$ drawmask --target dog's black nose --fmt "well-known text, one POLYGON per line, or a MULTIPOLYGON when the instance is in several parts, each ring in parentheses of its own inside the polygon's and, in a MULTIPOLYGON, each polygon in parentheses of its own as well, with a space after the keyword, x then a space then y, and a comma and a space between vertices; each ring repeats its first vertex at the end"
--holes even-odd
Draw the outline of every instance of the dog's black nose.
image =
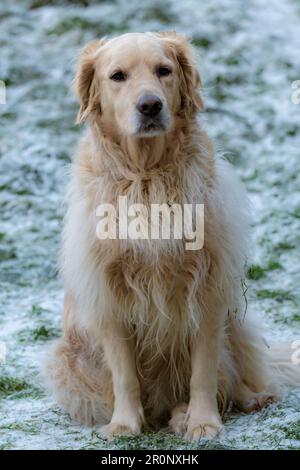
POLYGON ((136 106, 139 112, 146 116, 153 117, 157 116, 161 110, 163 106, 163 104, 159 97, 158 97, 154 95, 146 95, 141 97, 138 101, 137 106, 136 106))

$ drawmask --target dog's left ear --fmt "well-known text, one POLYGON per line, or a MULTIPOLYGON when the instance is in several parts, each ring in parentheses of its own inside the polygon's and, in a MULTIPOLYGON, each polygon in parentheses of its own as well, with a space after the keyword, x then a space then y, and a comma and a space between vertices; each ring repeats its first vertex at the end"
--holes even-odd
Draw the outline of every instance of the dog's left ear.
POLYGON ((174 32, 159 33, 159 36, 167 41, 174 53, 179 66, 180 78, 180 85, 181 103, 182 109, 190 115, 196 112, 196 110, 204 111, 205 107, 204 101, 200 93, 200 90, 202 86, 200 75, 198 71, 194 54, 192 47, 186 38, 174 32))
POLYGON ((77 117, 77 123, 79 124, 85 121, 92 112, 96 110, 100 110, 100 91, 98 82, 95 79, 95 66, 96 56, 100 48, 106 41, 104 38, 100 40, 95 40, 87 44, 81 53, 80 56, 75 77, 73 84, 73 89, 79 100, 80 108, 77 117))

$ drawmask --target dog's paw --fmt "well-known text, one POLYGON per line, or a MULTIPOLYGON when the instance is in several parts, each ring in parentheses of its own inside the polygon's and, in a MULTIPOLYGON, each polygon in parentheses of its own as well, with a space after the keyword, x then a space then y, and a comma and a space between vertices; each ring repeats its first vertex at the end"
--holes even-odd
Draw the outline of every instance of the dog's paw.
POLYGON ((187 431, 185 435, 185 439, 189 441, 198 441, 203 438, 209 439, 213 439, 215 437, 220 433, 223 428, 222 424, 219 422, 213 421, 212 423, 208 422, 188 425, 187 431))
POLYGON ((109 423, 109 424, 102 426, 99 431, 100 437, 103 439, 110 441, 117 437, 122 436, 132 436, 137 435, 141 433, 141 426, 137 425, 131 425, 119 423, 109 423))
POLYGON ((186 433, 187 429, 187 413, 188 405, 185 403, 181 403, 174 408, 171 414, 171 418, 168 424, 170 428, 174 433, 179 435, 183 435, 186 433))
POLYGON ((219 416, 218 410, 213 411, 213 410, 208 411, 208 403, 207 408, 201 405, 201 409, 196 410, 195 408, 190 407, 188 411, 188 415, 187 430, 185 435, 185 439, 189 441, 198 441, 203 438, 207 439, 211 439, 217 436, 221 431, 223 427, 220 415, 219 416))

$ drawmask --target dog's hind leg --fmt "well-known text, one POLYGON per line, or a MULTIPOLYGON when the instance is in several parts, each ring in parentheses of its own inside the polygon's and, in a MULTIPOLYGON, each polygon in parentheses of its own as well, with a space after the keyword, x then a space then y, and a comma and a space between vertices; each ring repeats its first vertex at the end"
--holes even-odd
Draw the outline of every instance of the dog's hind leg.
POLYGON ((54 344, 45 364, 46 380, 47 387, 54 397, 60 406, 68 412, 73 419, 82 423, 90 425, 97 423, 106 423, 110 419, 113 406, 113 397, 111 376, 104 364, 102 350, 100 346, 92 346, 91 341, 83 332, 79 332, 71 321, 72 315, 70 302, 65 301, 64 327, 63 336, 54 344))
POLYGON ((171 418, 168 424, 170 428, 175 434, 179 435, 183 435, 186 433, 187 427, 187 420, 188 414, 187 416, 188 404, 186 403, 180 403, 172 410, 171 414, 171 418))
POLYGON ((244 412, 249 413, 260 410, 269 404, 277 400, 274 393, 266 391, 257 392, 253 392, 246 384, 242 382, 239 385, 236 392, 236 397, 234 400, 234 404, 239 410, 244 412))

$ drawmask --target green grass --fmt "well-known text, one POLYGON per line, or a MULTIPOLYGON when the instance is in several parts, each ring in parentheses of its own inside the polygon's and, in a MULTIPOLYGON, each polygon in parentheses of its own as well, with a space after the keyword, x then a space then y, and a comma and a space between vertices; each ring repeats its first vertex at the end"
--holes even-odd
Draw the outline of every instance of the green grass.
POLYGON ((32 423, 27 422, 23 423, 13 423, 1 425, 0 423, 0 430, 13 431, 19 431, 32 434, 33 435, 37 435, 40 431, 38 425, 37 427, 37 423, 32 423))
POLYGON ((10 376, 7 376, 3 375, 0 379, 0 397, 2 398, 7 397, 14 394, 32 389, 32 386, 27 382, 24 379, 10 376))
POLYGON ((263 278, 267 275, 269 271, 272 271, 277 270, 282 268, 282 266, 278 261, 274 260, 270 260, 266 265, 267 266, 262 266, 257 264, 253 264, 248 267, 247 272, 247 278, 253 280, 257 281, 263 278))
POLYGON ((285 301, 293 301, 296 299, 295 298, 289 291, 279 290, 262 289, 257 291, 257 297, 263 299, 271 299, 276 300, 276 301, 281 303, 285 301))
MULTIPOLYGON (((30 6, 31 9, 41 8, 40 7, 53 5, 54 6, 65 6, 69 4, 70 5, 87 6, 92 3, 94 3, 90 0, 32 0, 30 6)), ((103 3, 108 0, 96 0, 100 3, 102 1, 103 3)), ((112 1, 114 0, 109 0, 112 1)))
POLYGON ((291 243, 287 242, 280 242, 275 246, 275 250, 281 251, 285 251, 294 249, 295 247, 296 246, 291 243))
POLYGON ((298 322, 300 322, 300 314, 295 314, 291 315, 291 321, 298 322))
MULTIPOLYGON (((159 432, 147 432, 135 437, 121 437, 114 439, 113 443, 117 448, 129 450, 158 449, 172 450, 173 449, 187 449, 194 450, 192 449, 211 450, 218 450, 233 449, 230 447, 222 444, 215 440, 210 441, 204 440, 200 442, 189 442, 178 436, 178 437, 166 431, 161 431, 159 432)), ((94 436, 97 437, 97 432, 93 432, 94 436)))
POLYGON ((282 269, 282 265, 277 261, 273 260, 270 260, 267 265, 266 269, 267 271, 271 271, 279 269, 282 269))
POLYGON ((32 330, 23 330, 18 333, 18 341, 21 343, 25 343, 39 341, 45 341, 56 338, 60 336, 60 330, 55 328, 44 325, 42 325, 32 330))
POLYGON ((247 277, 250 279, 254 280, 258 280, 265 276, 265 271, 261 266, 257 265, 253 265, 249 267, 247 271, 247 277))
POLYGON ((31 308, 30 313, 31 314, 35 316, 38 315, 39 317, 42 313, 46 312, 46 310, 40 306, 35 304, 33 304, 31 308))
POLYGON ((212 42, 208 37, 204 36, 197 35, 192 37, 192 44, 196 47, 202 48, 203 49, 207 49, 211 47, 212 46, 212 42))
POLYGON ((47 35, 52 35, 61 36, 68 32, 77 30, 83 33, 93 31, 94 38, 105 36, 116 32, 120 33, 124 32, 128 30, 128 25, 126 21, 121 24, 117 25, 107 22, 92 21, 80 16, 75 16, 71 18, 65 19, 60 22, 53 28, 47 31, 47 35))
POLYGON ((170 5, 166 2, 158 2, 151 7, 146 9, 145 13, 143 15, 143 20, 146 21, 157 20, 163 24, 167 25, 171 24, 177 20, 177 18, 175 14, 171 12, 170 5))
POLYGON ((12 249, 6 249, 8 250, 2 249, 0 247, 0 261, 3 261, 15 259, 17 258, 17 255, 16 250, 12 249))
POLYGON ((300 442, 300 421, 292 424, 287 427, 285 426, 284 425, 282 429, 285 433, 285 435, 287 439, 292 439, 299 440, 300 442))

